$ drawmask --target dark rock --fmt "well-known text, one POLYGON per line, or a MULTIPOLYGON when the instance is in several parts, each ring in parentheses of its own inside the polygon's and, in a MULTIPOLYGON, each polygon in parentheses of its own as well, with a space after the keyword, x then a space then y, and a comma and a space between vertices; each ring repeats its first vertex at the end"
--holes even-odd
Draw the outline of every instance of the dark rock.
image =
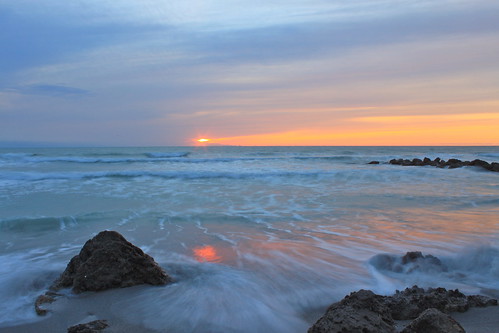
POLYGON ((373 257, 369 261, 371 265, 380 270, 390 271, 398 273, 405 273, 409 274, 417 271, 422 272, 444 272, 448 270, 447 268, 438 258, 431 255, 424 255, 418 251, 413 252, 408 252, 402 257, 386 254, 380 254, 373 257))
POLYGON ((68 328, 67 332, 70 333, 98 333, 100 332, 109 326, 106 320, 96 320, 88 323, 75 325, 68 328))
POLYGON ((470 162, 470 166, 479 166, 485 169, 490 170, 492 166, 487 162, 479 159, 476 159, 470 162))
POLYGON ((107 289, 128 287, 140 284, 163 285, 173 281, 151 257, 129 242, 120 234, 114 231, 103 231, 93 238, 86 242, 79 254, 71 259, 66 269, 52 287, 54 289, 72 287, 75 293, 87 291, 98 291, 107 289))
POLYGON ((467 295, 467 300, 470 307, 478 307, 497 306, 499 302, 495 299, 480 295, 469 295, 468 297, 467 295))
POLYGON ((448 167, 450 169, 463 167, 464 165, 464 164, 461 160, 457 159, 449 159, 446 163, 446 164, 448 167))
POLYGON ((435 308, 445 313, 454 312, 464 312, 468 310, 470 306, 466 296, 457 290, 447 290, 444 288, 430 288, 427 290, 414 286, 411 288, 407 288, 401 292, 397 291, 395 295, 386 299, 391 310, 392 317, 397 320, 401 320, 414 319, 425 310, 429 308, 435 308))
POLYGON ((402 258, 402 264, 406 264, 410 262, 414 262, 419 259, 423 259, 424 257, 421 251, 415 251, 413 252, 407 252, 402 258))
POLYGON ((417 166, 422 166, 424 165, 423 160, 416 158, 415 157, 412 161, 412 165, 417 166))
MULTIPOLYGON (((412 160, 404 159, 393 159, 388 162, 393 165, 412 166, 424 166, 429 165, 434 166, 440 168, 444 168, 446 167, 450 169, 459 168, 465 166, 478 166, 490 171, 499 172, 499 163, 494 162, 490 163, 482 160, 476 159, 472 161, 460 161, 462 160, 452 158, 447 161, 443 160, 438 157, 433 161, 426 156, 423 160, 416 158, 412 160)), ((379 164, 374 161, 368 164, 379 164)))
MULTIPOLYGON (((454 329, 455 325, 448 326, 450 322, 446 315, 442 316, 438 312, 463 312, 474 306, 480 306, 497 305, 497 301, 484 296, 466 296, 457 290, 447 290, 443 288, 431 288, 427 290, 414 286, 403 291, 398 291, 392 296, 379 296, 368 290, 362 290, 352 293, 339 302, 332 304, 321 318, 309 329, 307 333, 368 332, 395 332, 394 320, 405 320, 419 318, 407 327, 405 333, 424 332, 462 332, 460 331, 441 331, 439 327, 445 328, 450 327, 454 329), (433 310, 425 313, 427 309, 433 310), (431 326, 434 321, 435 327, 431 326)), ((407 260, 418 260, 422 257, 414 251, 407 260)))
POLYGON ((401 333, 465 333, 465 331, 459 323, 447 314, 445 314, 438 310, 433 308, 431 308, 426 310, 417 318, 401 331, 401 333))
POLYGON ((352 293, 341 301, 330 306, 323 317, 320 318, 308 331, 308 333, 327 333, 354 332, 378 333, 395 332, 394 323, 390 315, 389 309, 384 303, 384 297, 375 294, 367 289, 352 293))
POLYGON ((372 161, 367 164, 380 164, 380 162, 378 161, 372 161))
POLYGON ((39 315, 46 315, 48 311, 40 306, 43 304, 47 304, 52 303, 55 301, 55 298, 52 296, 48 294, 45 294, 38 296, 35 302, 35 310, 38 316, 39 315))

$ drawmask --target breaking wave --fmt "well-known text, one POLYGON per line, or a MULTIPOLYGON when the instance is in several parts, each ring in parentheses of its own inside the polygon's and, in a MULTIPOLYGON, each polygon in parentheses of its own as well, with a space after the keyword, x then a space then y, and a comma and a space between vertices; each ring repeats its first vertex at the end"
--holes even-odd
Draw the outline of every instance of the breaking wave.
POLYGON ((68 180, 114 178, 138 178, 145 177, 152 178, 175 179, 249 179, 273 177, 312 177, 324 175, 330 175, 334 172, 322 171, 294 172, 290 171, 250 172, 246 173, 234 172, 214 172, 208 171, 188 172, 174 171, 170 172, 138 171, 106 171, 104 172, 72 172, 62 173, 12 172, 6 172, 0 175, 0 180, 34 181, 51 180, 68 180))
MULTIPOLYGON (((458 288, 472 292, 484 293, 494 297, 499 297, 499 249, 491 246, 479 246, 465 249, 452 256, 435 256, 428 254, 413 260, 407 260, 405 256, 399 256, 392 254, 379 254, 371 258, 368 263, 373 270, 374 275, 384 284, 394 284, 399 287, 417 284, 424 287, 437 285, 452 288, 458 288)), ((393 289, 392 286, 382 289, 393 289)))

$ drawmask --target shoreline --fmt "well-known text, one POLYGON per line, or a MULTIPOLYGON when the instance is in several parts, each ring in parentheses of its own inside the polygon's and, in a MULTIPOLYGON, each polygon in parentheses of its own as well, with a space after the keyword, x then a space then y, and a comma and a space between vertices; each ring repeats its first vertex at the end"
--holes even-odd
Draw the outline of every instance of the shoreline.
MULTIPOLYGON (((36 333, 43 332, 66 333, 69 327, 78 324, 103 319, 108 322, 109 327, 101 332, 106 333, 157 333, 163 331, 148 328, 142 323, 132 323, 115 314, 112 309, 112 304, 130 291, 132 295, 143 290, 155 287, 149 286, 137 286, 128 288, 96 292, 85 293, 75 297, 69 296, 61 297, 47 307, 51 312, 39 321, 13 326, 0 328, 0 333, 36 333)), ((450 316, 460 323, 467 333, 495 333, 499 324, 499 306, 488 306, 482 308, 476 307, 471 308, 465 312, 450 312, 450 316)), ((412 320, 395 320, 395 326, 398 333, 412 320)), ((315 319, 309 316, 306 320, 310 328, 321 315, 315 319)), ((183 332, 175 330, 172 332, 183 332)), ((248 328, 249 333, 252 328, 248 328)), ((322 312, 326 311, 326 307, 322 312)))

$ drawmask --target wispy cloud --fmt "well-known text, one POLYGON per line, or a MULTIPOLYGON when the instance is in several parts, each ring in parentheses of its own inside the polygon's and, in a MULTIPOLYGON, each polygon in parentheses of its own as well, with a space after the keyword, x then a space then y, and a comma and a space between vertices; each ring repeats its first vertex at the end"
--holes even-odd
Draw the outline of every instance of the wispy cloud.
POLYGON ((80 96, 89 94, 88 90, 62 85, 38 84, 33 84, 31 85, 20 86, 3 89, 4 92, 8 92, 20 94, 31 95, 42 95, 56 97, 67 97, 80 96))
POLYGON ((64 124, 84 140, 89 130, 102 129, 91 139, 112 140, 121 136, 133 143, 150 144, 183 144, 195 133, 204 130, 214 132, 220 137, 279 131, 292 132, 306 126, 313 129, 338 124, 352 130, 351 118, 416 115, 434 112, 430 105, 437 103, 452 105, 473 101, 473 108, 483 104, 479 111, 460 108, 460 113, 490 113, 493 109, 483 102, 495 99, 499 88, 499 22, 495 14, 499 9, 499 3, 482 0, 405 1, 255 0, 132 1, 88 0, 75 2, 54 0, 18 0, 0 4, 0 113, 1 139, 18 140, 20 135, 41 140, 64 124), (44 115, 48 120, 43 131, 34 121, 41 121, 44 115))

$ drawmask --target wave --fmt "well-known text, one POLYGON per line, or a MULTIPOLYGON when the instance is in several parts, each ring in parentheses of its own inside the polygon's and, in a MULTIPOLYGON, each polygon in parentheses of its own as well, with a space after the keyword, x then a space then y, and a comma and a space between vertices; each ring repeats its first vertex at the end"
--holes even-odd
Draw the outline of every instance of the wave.
POLYGON ((319 160, 330 161, 350 161, 354 158, 347 156, 305 156, 283 157, 228 157, 206 158, 186 158, 191 154, 187 152, 181 153, 147 153, 143 155, 147 157, 125 157, 121 158, 111 157, 66 156, 44 156, 33 154, 15 154, 12 156, 4 156, 8 154, 3 154, 4 159, 15 160, 15 162, 34 163, 69 163, 92 164, 116 164, 121 163, 125 164, 134 163, 191 163, 197 164, 206 163, 229 163, 251 161, 279 161, 292 160, 315 161, 319 160))
POLYGON ((491 246, 478 246, 464 249, 453 256, 442 256, 436 257, 428 254, 408 259, 407 255, 403 257, 391 254, 380 254, 371 258, 368 263, 374 270, 379 279, 385 283, 391 279, 408 286, 416 284, 426 287, 431 287, 440 286, 464 289, 475 289, 470 291, 488 294, 494 297, 499 297, 499 249, 491 246), (380 278, 380 274, 387 278, 380 278))
POLYGON ((23 233, 28 231, 31 232, 41 232, 59 230, 64 230, 71 227, 75 226, 77 222, 75 218, 71 216, 64 217, 48 217, 26 218, 16 218, 12 219, 0 220, 0 230, 3 232, 18 232, 23 233))
POLYGON ((50 156, 38 154, 22 153, 10 153, 0 154, 0 159, 9 161, 31 163, 51 163, 55 162, 70 163, 93 163, 128 163, 159 162, 171 159, 185 158, 190 155, 190 152, 160 153, 150 153, 139 154, 144 157, 138 157, 134 154, 116 153, 109 154, 105 153, 95 154, 97 153, 77 155, 50 156))
POLYGON ((190 152, 172 152, 168 153, 158 152, 148 152, 150 153, 145 153, 144 155, 151 158, 169 158, 182 157, 186 157, 190 155, 190 152))
POLYGON ((477 154, 481 157, 489 158, 493 158, 497 160, 499 160, 499 153, 484 153, 480 154, 477 154))
POLYGON ((177 179, 244 179, 249 179, 275 177, 314 177, 324 175, 330 175, 335 173, 328 171, 305 171, 301 172, 285 171, 261 172, 249 172, 245 173, 233 172, 213 172, 209 171, 187 172, 178 171, 166 172, 138 171, 108 171, 104 172, 78 172, 56 173, 46 173, 28 172, 24 173, 18 172, 5 172, 0 175, 0 180, 32 181, 55 180, 80 180, 91 179, 114 178, 139 178, 143 177, 150 178, 177 179))

